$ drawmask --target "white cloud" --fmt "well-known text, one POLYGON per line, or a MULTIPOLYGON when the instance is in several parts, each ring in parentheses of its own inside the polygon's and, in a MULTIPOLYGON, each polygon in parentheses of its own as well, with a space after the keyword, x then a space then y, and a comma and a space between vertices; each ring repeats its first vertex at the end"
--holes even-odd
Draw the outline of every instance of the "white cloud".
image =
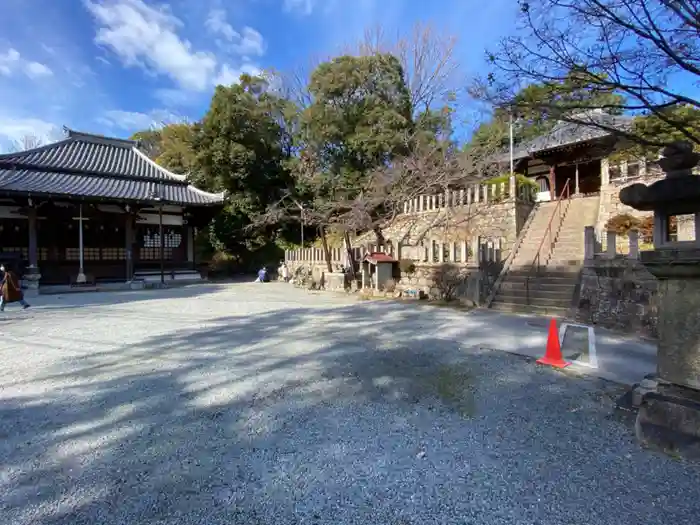
POLYGON ((245 56, 262 56, 265 52, 265 45, 264 40, 261 34, 253 28, 246 26, 239 32, 234 29, 226 19, 226 12, 222 9, 212 9, 209 13, 208 17, 205 23, 206 28, 212 35, 223 38, 225 42, 219 40, 217 43, 221 48, 232 51, 233 53, 245 56))
POLYGON ((316 1, 314 0, 284 0, 284 11, 291 12, 306 16, 311 15, 315 7, 316 1))
POLYGON ((7 76, 12 75, 16 67, 20 65, 20 55, 18 51, 12 48, 11 48, 5 53, 0 53, 0 74, 7 76))
POLYGON ((31 79, 36 79, 53 75, 53 71, 47 66, 38 62, 24 60, 19 52, 15 48, 10 48, 6 53, 0 53, 0 75, 7 76, 11 76, 18 72, 22 72, 31 79))
MULTIPOLYGON (((147 73, 167 76, 173 80, 178 91, 202 92, 216 84, 220 78, 229 78, 231 67, 220 62, 212 52, 204 50, 195 50, 190 42, 179 35, 178 31, 183 28, 183 24, 167 6, 156 7, 145 4, 142 0, 111 0, 100 2, 93 0, 83 0, 98 25, 95 37, 95 43, 111 50, 128 67, 142 67, 147 73)), ((208 31, 225 41, 225 49, 240 57, 259 56, 264 53, 264 41, 261 35, 252 28, 246 27, 239 33, 226 20, 226 12, 219 10, 212 10, 206 23, 208 31)), ((172 89, 161 92, 164 98, 176 98, 172 89)))
POLYGON ((265 44, 262 35, 254 29, 249 27, 243 27, 239 42, 233 46, 235 52, 245 56, 262 56, 265 52, 265 44))
POLYGON ((105 112, 103 116, 97 119, 98 122, 111 128, 126 131, 133 131, 147 129, 169 123, 182 121, 182 117, 167 110, 154 110, 148 113, 118 110, 110 110, 105 112))
POLYGON ((226 21, 226 12, 222 9, 212 9, 209 13, 205 25, 208 31, 213 34, 221 36, 230 41, 240 36, 238 32, 226 21))
POLYGON ((51 142, 57 140, 61 134, 59 127, 52 123, 38 118, 18 118, 4 115, 0 115, 0 137, 6 143, 14 143, 20 141, 27 136, 34 136, 43 143, 51 142))
POLYGON ((31 78, 34 79, 45 77, 53 75, 53 71, 48 67, 38 62, 29 62, 25 64, 24 69, 26 75, 31 78))
POLYGON ((156 9, 147 5, 142 0, 116 0, 106 3, 95 3, 90 0, 84 2, 99 25, 95 38, 97 44, 110 48, 122 61, 126 66, 140 66, 168 76, 183 88, 195 90, 204 90, 215 72, 217 62, 212 53, 201 51, 194 51, 190 42, 179 37, 176 30, 183 24, 165 8, 156 9))
POLYGON ((257 66, 250 64, 244 64, 238 68, 233 68, 228 65, 224 64, 219 74, 214 81, 215 85, 227 85, 237 84, 242 73, 246 73, 252 76, 259 75, 262 71, 257 66))

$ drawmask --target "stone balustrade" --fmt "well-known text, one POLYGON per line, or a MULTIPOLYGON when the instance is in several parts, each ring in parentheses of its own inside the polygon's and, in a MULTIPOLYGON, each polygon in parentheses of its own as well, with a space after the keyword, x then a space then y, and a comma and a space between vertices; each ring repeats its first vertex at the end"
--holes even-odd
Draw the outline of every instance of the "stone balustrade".
POLYGON ((508 182, 493 184, 474 184, 460 190, 446 190, 444 193, 418 196, 404 203, 403 213, 412 213, 431 212, 447 208, 502 202, 510 198, 517 193, 517 201, 533 202, 535 198, 535 191, 532 186, 525 184, 517 184, 514 177, 508 182))
MULTIPOLYGON (((466 263, 477 255, 480 261, 500 261, 502 257, 501 253, 503 248, 501 238, 491 239, 476 236, 469 240, 460 240, 448 241, 428 238, 423 241, 422 245, 414 246, 405 245, 383 247, 372 245, 353 248, 353 256, 356 261, 360 261, 365 254, 375 252, 385 252, 399 260, 406 259, 423 263, 466 263)), ((302 249, 285 251, 285 263, 296 265, 303 263, 311 265, 326 263, 322 248, 306 248, 302 249)), ((331 248, 330 253, 331 265, 347 265, 347 255, 344 248, 331 248)))
MULTIPOLYGON (((310 247, 293 250, 285 250, 285 262, 290 263, 326 263, 323 249, 316 247, 310 247)), ((346 264, 347 258, 347 251, 343 248, 329 248, 331 264, 346 264)), ((357 260, 361 259, 366 253, 374 251, 381 251, 375 246, 361 247, 353 248, 353 257, 357 260)))
POLYGON ((598 258, 606 258, 625 257, 631 259, 639 259, 640 249, 639 232, 633 230, 627 233, 626 239, 629 244, 629 250, 618 251, 618 236, 616 232, 612 231, 606 232, 605 239, 605 246, 601 249, 600 244, 597 240, 594 226, 585 226, 584 245, 584 258, 588 261, 598 258))

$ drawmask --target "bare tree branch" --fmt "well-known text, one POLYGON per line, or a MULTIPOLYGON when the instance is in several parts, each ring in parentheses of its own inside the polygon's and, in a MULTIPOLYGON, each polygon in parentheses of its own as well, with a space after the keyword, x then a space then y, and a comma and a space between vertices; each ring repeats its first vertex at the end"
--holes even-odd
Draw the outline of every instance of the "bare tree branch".
POLYGON ((43 145, 43 141, 35 135, 31 134, 27 134, 22 137, 14 142, 10 150, 14 152, 19 152, 37 148, 43 145))
MULTIPOLYGON (((476 86, 475 91, 482 99, 499 106, 512 104, 519 90, 530 83, 564 86, 574 76, 580 85, 594 91, 620 93, 625 99, 603 108, 618 113, 650 113, 680 132, 693 143, 700 144, 700 131, 688 128, 684 122, 675 120, 667 108, 678 105, 688 105, 700 109, 700 101, 688 92, 688 86, 697 85, 700 73, 700 6, 697 1, 653 0, 519 0, 520 16, 519 34, 502 40, 496 49, 486 53, 493 71, 476 86)), ((563 107, 560 100, 536 100, 529 109, 558 113, 561 119, 601 128, 601 123, 585 118, 585 111, 592 109, 585 98, 567 100, 563 107)), ((617 132, 636 142, 649 144, 648 140, 630 131, 608 130, 617 132)))
POLYGON ((461 67, 455 51, 457 41, 456 37, 437 30, 431 24, 417 23, 408 34, 397 33, 393 38, 388 38, 383 27, 378 25, 365 31, 363 41, 346 47, 349 54, 367 55, 379 53, 390 53, 400 60, 406 76, 406 83, 410 90, 414 114, 437 109, 456 101, 460 92, 464 92, 460 85, 459 71, 461 67))

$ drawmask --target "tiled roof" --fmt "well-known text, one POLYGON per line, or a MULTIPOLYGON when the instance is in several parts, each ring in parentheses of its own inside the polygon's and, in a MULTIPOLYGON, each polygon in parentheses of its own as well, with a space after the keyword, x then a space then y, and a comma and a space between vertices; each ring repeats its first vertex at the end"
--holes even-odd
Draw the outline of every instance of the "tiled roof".
POLYGON ((69 196, 87 198, 100 198, 120 200, 151 201, 157 196, 161 198, 163 202, 182 205, 207 205, 221 203, 224 195, 207 193, 187 184, 160 183, 156 180, 148 181, 136 179, 109 177, 100 177, 91 175, 29 170, 0 169, 0 192, 33 194, 38 195, 69 196))
POLYGON ((529 153, 536 153, 605 137, 612 135, 614 130, 627 131, 633 119, 626 116, 615 116, 598 112, 576 118, 582 122, 560 121, 551 131, 535 139, 524 146, 529 153))
POLYGON ((225 194, 215 194, 204 192, 187 183, 185 176, 172 173, 156 164, 139 150, 136 142, 70 131, 66 139, 53 144, 21 152, 0 155, 0 192, 24 193, 133 200, 153 200, 157 195, 165 202, 187 205, 204 205, 222 203, 225 194))
MULTIPOLYGON (((529 157, 536 154, 561 147, 582 143, 612 135, 615 129, 623 131, 628 130, 633 118, 626 116, 615 116, 600 112, 591 112, 576 118, 582 122, 559 121, 551 131, 528 142, 519 145, 514 148, 513 157, 515 161, 529 157), (591 124, 584 124, 587 120, 591 124)), ((496 162, 508 162, 510 154, 506 151, 495 155, 496 162)))

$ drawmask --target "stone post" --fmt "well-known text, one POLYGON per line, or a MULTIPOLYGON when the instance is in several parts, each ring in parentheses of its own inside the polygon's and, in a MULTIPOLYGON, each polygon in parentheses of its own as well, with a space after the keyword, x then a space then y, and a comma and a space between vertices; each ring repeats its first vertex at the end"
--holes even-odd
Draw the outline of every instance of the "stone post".
POLYGON ((471 239, 472 247, 472 256, 477 265, 481 263, 480 254, 480 236, 476 236, 471 239))
POLYGON ((584 261, 593 260, 595 256, 595 230, 593 226, 586 226, 584 230, 584 261))
POLYGON ((614 258, 617 252, 617 237, 615 231, 608 231, 606 238, 606 253, 607 257, 614 258))
POLYGON ((515 175, 511 175, 509 178, 509 185, 508 194, 509 198, 514 199, 516 198, 517 184, 517 180, 515 175))
MULTIPOLYGON (((659 239, 655 230, 655 250, 641 252, 640 259, 650 273, 659 279, 658 304, 658 342, 656 383, 646 379, 635 397, 640 405, 635 428, 638 438, 648 444, 674 449, 682 455, 700 453, 700 242, 694 241, 669 243, 659 239)), ((694 214, 700 212, 700 178, 691 174, 700 159, 700 154, 694 152, 690 144, 680 142, 664 148, 659 164, 667 177, 648 186, 638 183, 624 188, 620 193, 620 202, 641 211, 653 211, 659 231, 672 215, 694 214)))
POLYGON ((629 246, 629 258, 634 259, 639 259, 639 234, 637 230, 632 230, 628 232, 629 246))

